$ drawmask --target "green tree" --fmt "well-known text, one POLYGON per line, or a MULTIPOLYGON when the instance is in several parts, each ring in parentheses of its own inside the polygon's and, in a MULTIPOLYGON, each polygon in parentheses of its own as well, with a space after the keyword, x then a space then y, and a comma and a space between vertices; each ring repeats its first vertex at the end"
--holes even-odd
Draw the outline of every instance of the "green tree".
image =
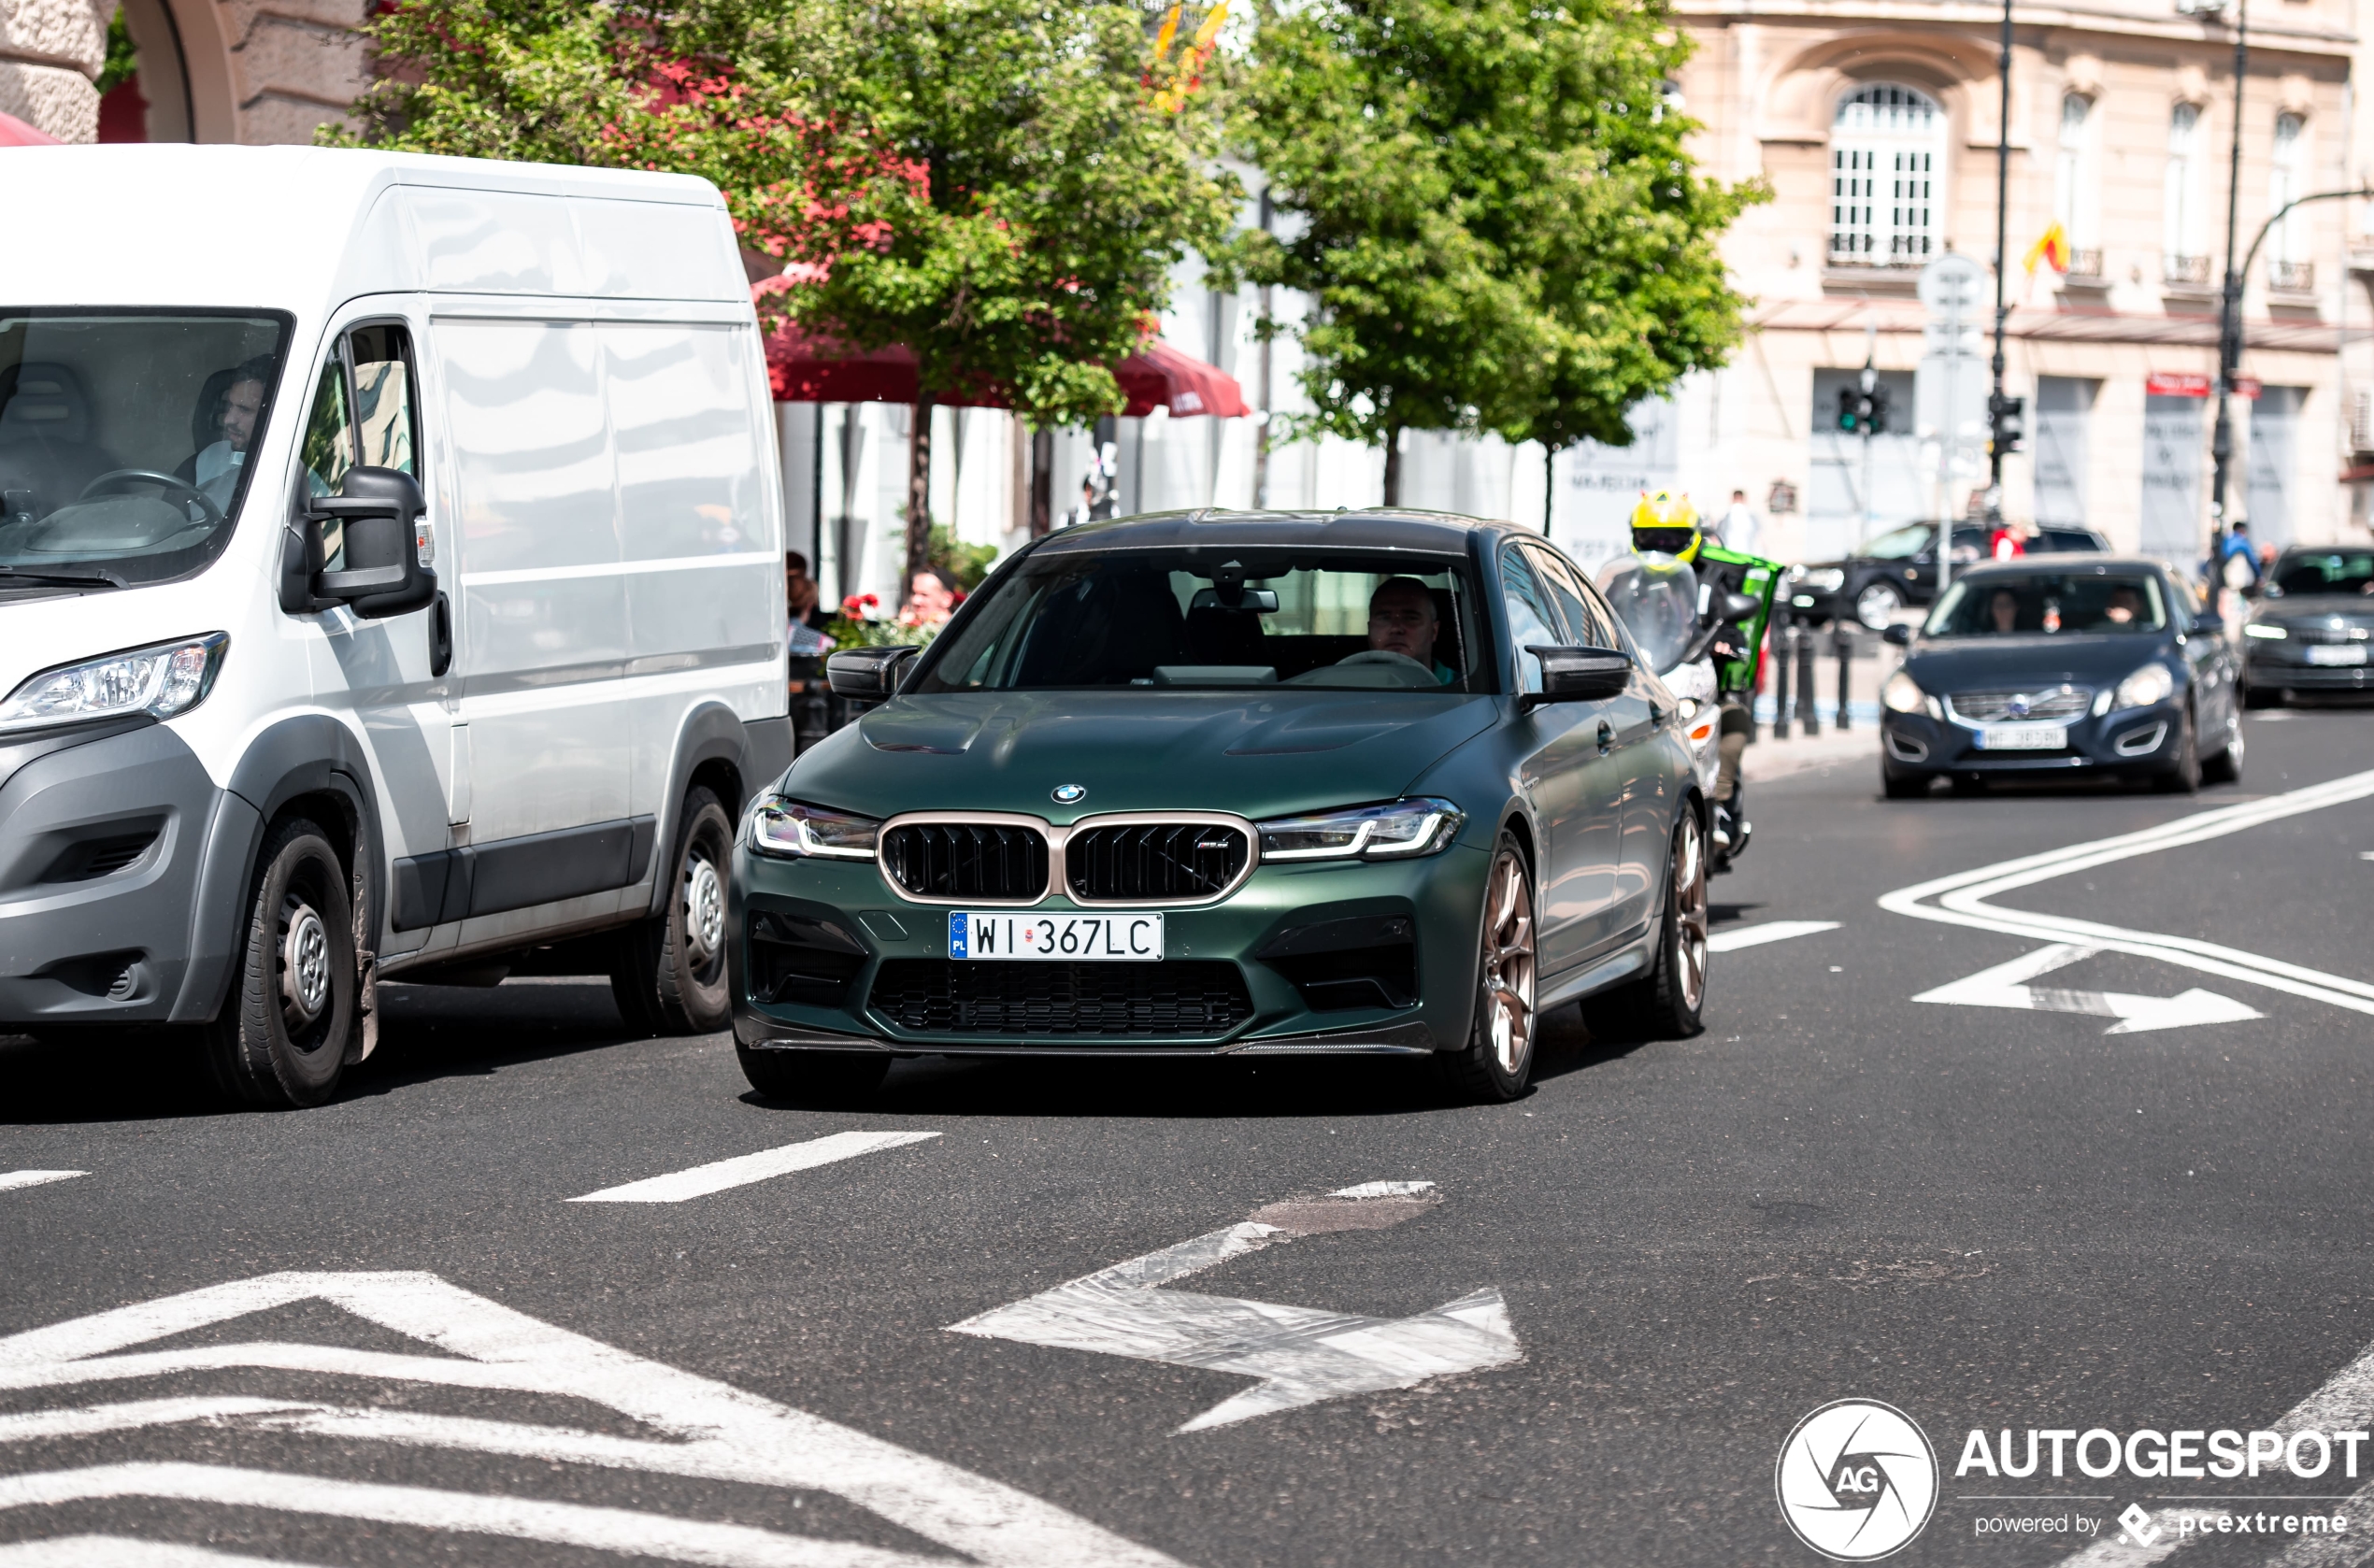
POLYGON ((1557 449, 1583 437, 1627 444, 1626 410, 1695 368, 1719 363, 1738 336, 1743 298, 1727 285, 1716 240, 1760 187, 1728 187, 1695 176, 1671 81, 1690 51, 1663 0, 1316 0, 1290 7, 1270 0, 1244 66, 1237 140, 1270 178, 1273 205, 1294 221, 1289 239, 1245 235, 1232 259, 1247 275, 1310 296, 1302 386, 1314 409, 1299 426, 1385 447, 1385 500, 1399 501, 1399 435, 1409 428, 1489 433, 1557 449))
POLYGON ((1179 48, 1177 13, 1150 39, 1150 13, 1123 0, 687 0, 583 5, 552 0, 407 0, 367 24, 393 71, 358 106, 362 142, 419 150, 667 169, 704 175, 724 191, 744 245, 784 263, 767 308, 860 352, 903 343, 919 358, 907 517, 908 572, 928 560, 931 408, 949 395, 995 387, 1033 427, 1086 422, 1123 405, 1109 366, 1137 349, 1167 297, 1169 266, 1188 249, 1220 245, 1235 207, 1236 185, 1219 167, 1220 123, 1209 95, 1194 91, 1209 35, 1179 48))

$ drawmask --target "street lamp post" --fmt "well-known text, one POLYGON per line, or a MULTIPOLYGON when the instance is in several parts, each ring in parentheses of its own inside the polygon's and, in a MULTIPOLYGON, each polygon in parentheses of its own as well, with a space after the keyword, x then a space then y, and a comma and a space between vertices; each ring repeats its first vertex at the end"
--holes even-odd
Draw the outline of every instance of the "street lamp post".
MULTIPOLYGON (((2226 536, 2226 499, 2233 443, 2229 406, 2241 351, 2240 305, 2244 269, 2237 262, 2244 80, 2247 65, 2247 0, 2234 0, 2234 107, 2229 171, 2229 207, 2220 325, 2217 406, 2212 441, 2211 531, 2208 564, 2212 577, 2217 573, 2226 536)), ((2215 602, 2215 586, 2211 583, 2211 603, 2215 602)))
POLYGON ((2008 313, 2005 280, 2008 260, 2008 207, 2009 121, 2011 109, 2011 79, 2013 36, 2012 0, 2003 0, 1999 56, 2000 89, 1997 155, 1997 239, 1995 261, 1995 321, 1991 392, 1988 406, 1990 470, 1989 503, 1990 522, 2000 526, 2002 511, 2003 463, 2007 443, 2004 436, 2006 358, 2005 338, 2008 313))

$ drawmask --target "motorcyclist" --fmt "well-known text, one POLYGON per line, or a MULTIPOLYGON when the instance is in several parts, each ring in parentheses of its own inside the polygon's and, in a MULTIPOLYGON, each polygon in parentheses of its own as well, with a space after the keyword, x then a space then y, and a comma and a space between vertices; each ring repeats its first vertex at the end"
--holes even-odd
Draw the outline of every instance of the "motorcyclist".
POLYGON ((1744 849, 1749 834, 1740 778, 1740 760, 1753 725, 1752 709, 1760 650, 1781 572, 1780 563, 1723 547, 1707 537, 1686 494, 1663 490, 1643 495, 1631 519, 1632 543, 1637 555, 1665 554, 1693 566, 1698 581, 1698 613, 1702 634, 1709 634, 1720 707, 1713 840, 1718 866, 1744 849), (1754 601, 1754 613, 1733 620, 1720 614, 1731 593, 1754 601))

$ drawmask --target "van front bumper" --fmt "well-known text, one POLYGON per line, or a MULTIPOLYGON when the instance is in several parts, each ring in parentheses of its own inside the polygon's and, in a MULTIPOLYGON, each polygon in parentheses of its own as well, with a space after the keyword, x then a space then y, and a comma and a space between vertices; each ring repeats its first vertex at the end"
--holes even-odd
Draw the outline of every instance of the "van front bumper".
POLYGON ((171 729, 145 719, 0 742, 0 1032, 50 1025, 189 1021, 212 1016, 238 938, 236 917, 202 919, 208 906, 236 912, 246 890, 228 887, 224 866, 243 868, 261 824, 251 805, 216 786, 197 758, 171 729))

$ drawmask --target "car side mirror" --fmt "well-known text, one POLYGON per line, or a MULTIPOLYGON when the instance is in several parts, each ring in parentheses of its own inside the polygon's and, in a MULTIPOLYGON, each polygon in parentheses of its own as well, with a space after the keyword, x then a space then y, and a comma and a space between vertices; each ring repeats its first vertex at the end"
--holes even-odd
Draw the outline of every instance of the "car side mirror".
MULTIPOLYGON (((299 524, 308 592, 314 601, 347 604, 359 617, 376 619, 407 613, 432 605, 437 594, 436 576, 421 559, 429 547, 425 528, 426 502, 416 480, 396 469, 360 465, 346 473, 338 495, 311 497, 299 524), (342 524, 344 561, 336 571, 323 568, 320 527, 334 519, 342 524)), ((284 587, 293 563, 284 555, 284 587)))
POLYGON ((1891 623, 1883 629, 1881 634, 1883 642, 1895 647, 1909 647, 1913 639, 1913 628, 1902 624, 1891 623))
POLYGON ((826 676, 833 693, 844 699, 882 702, 896 692, 903 674, 902 663, 920 650, 909 644, 837 650, 826 661, 826 676))
POLYGON ((1599 700, 1613 697, 1626 690, 1634 665, 1630 657, 1622 651, 1590 647, 1529 647, 1523 650, 1536 656, 1541 663, 1543 690, 1523 694, 1520 706, 1528 709, 1545 703, 1599 700))
POLYGON ((1741 622, 1754 616, 1761 607, 1761 601, 1752 596, 1735 592, 1723 594, 1718 608, 1718 620, 1726 622, 1741 622))
POLYGON ((2205 613, 2195 618, 2190 628, 2195 634, 2212 635, 2223 635, 2226 630, 2223 618, 2213 613, 2205 613))

